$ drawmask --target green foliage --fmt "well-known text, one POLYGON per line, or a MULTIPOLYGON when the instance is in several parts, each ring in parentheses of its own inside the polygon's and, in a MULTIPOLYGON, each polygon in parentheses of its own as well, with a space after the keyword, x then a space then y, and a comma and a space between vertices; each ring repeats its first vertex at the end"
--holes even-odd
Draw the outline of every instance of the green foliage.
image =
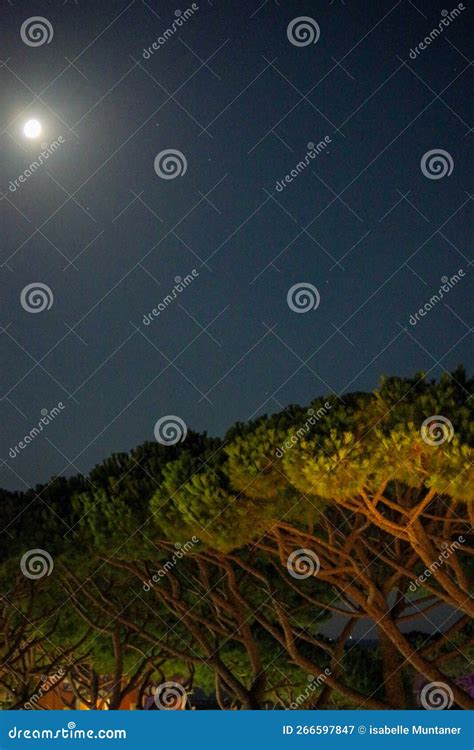
MULTIPOLYGON (((138 626, 135 632, 120 631, 127 643, 125 659, 127 669, 137 657, 132 648, 149 649, 149 639, 166 639, 176 652, 202 656, 203 663, 197 666, 196 680, 208 691, 213 691, 215 674, 180 616, 158 596, 137 591, 137 569, 146 580, 169 560, 175 546, 197 538, 193 551, 208 554, 233 552, 243 564, 252 567, 272 587, 257 586, 251 576, 240 575, 238 588, 249 608, 248 621, 266 672, 265 700, 272 704, 292 700, 305 689, 307 676, 289 661, 285 648, 260 627, 253 613, 263 611, 273 627, 279 627, 275 613, 267 604, 272 596, 285 605, 294 626, 314 638, 328 613, 322 605, 307 605, 311 599, 324 604, 334 602, 334 591, 319 579, 291 581, 271 557, 253 544, 282 521, 299 530, 312 532, 322 519, 330 524, 341 503, 362 503, 383 485, 385 496, 407 504, 433 489, 447 510, 452 502, 470 503, 474 498, 474 424, 471 395, 473 383, 461 368, 430 383, 419 373, 412 378, 386 377, 372 394, 357 393, 314 399, 308 408, 293 405, 277 414, 234 425, 222 441, 189 431, 185 442, 171 447, 148 442, 129 453, 116 454, 94 468, 88 477, 55 478, 49 483, 23 493, 0 492, 4 523, 8 530, 0 555, 0 586, 4 591, 14 590, 17 599, 8 624, 14 629, 28 621, 25 639, 47 634, 48 648, 69 650, 85 636, 97 671, 110 673, 114 665, 109 608, 138 626), (54 560, 54 572, 40 581, 25 581, 18 572, 22 553, 35 547, 47 550, 54 560), (421 431, 422 423, 438 414, 451 421, 454 435, 434 446, 425 440, 421 431), (56 605, 69 597, 74 599, 75 607, 56 605), (86 591, 96 597, 102 608, 85 596, 86 591), (88 588, 75 592, 76 580, 88 588)), ((354 648, 343 654, 342 665, 348 683, 368 696, 381 681, 381 655, 354 648)), ((195 575, 196 565, 192 553, 183 557, 173 571, 180 600, 202 618, 216 618, 195 575)), ((250 689, 253 670, 233 623, 231 636, 218 653, 224 664, 250 689)), ((324 667, 328 663, 326 652, 300 642, 300 652, 324 667)), ((369 573, 381 587, 388 575, 383 562, 374 560, 369 573)), ((166 672, 182 672, 186 661, 167 655, 166 672)), ((216 567, 209 575, 209 592, 218 586, 223 570, 216 567)), ((352 521, 338 525, 339 534, 350 534, 352 521)), ((219 613, 217 625, 229 626, 226 613, 219 613)), ((414 574, 423 572, 423 565, 416 563, 414 574)), ((461 548, 458 558, 468 570, 461 548)))

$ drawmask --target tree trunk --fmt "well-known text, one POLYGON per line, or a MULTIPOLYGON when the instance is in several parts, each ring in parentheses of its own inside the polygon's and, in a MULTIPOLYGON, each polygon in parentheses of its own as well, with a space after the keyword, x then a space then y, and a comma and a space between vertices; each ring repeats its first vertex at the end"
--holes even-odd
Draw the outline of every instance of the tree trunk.
POLYGON ((386 618, 380 622, 380 628, 384 630, 386 634, 400 653, 417 671, 431 681, 436 682, 443 682, 449 687, 453 695, 454 700, 460 708, 468 710, 474 710, 474 701, 467 692, 458 687, 455 683, 438 670, 433 663, 427 661, 421 657, 419 652, 408 642, 404 636, 390 620, 386 618))
POLYGON ((402 666, 406 660, 404 659, 383 630, 377 628, 379 640, 379 645, 382 664, 385 695, 386 700, 393 709, 402 709, 406 708, 406 700, 403 682, 402 666))

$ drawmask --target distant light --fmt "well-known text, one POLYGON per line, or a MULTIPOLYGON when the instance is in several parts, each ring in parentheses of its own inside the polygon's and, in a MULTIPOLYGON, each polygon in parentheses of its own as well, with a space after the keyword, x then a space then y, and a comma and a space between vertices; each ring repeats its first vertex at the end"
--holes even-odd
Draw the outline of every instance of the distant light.
POLYGON ((37 120, 33 119, 26 122, 23 129, 24 134, 26 137, 31 139, 39 137, 42 131, 41 123, 37 120))

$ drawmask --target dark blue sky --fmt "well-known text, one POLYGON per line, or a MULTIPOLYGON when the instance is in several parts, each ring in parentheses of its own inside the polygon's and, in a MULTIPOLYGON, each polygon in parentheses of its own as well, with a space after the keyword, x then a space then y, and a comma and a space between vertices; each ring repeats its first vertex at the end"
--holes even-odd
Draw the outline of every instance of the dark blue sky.
POLYGON ((468 237, 472 167, 469 96, 473 86, 468 56, 472 10, 467 6, 414 60, 408 55, 441 22, 443 2, 300 2, 200 0, 198 9, 146 60, 142 53, 172 26, 176 7, 168 2, 14 3, 7 8, 7 30, 2 48, 3 121, 1 317, 2 335, 1 390, 2 429, 0 487, 21 488, 48 480, 52 474, 84 472, 113 452, 127 450, 152 437, 155 423, 162 415, 179 415, 189 427, 220 435, 233 423, 326 393, 373 389, 382 374, 410 375, 424 369, 434 377, 462 362, 472 372, 470 257, 468 237), (316 286, 320 299, 318 308, 299 315, 287 305, 288 289, 299 282, 316 286), (21 305, 21 290, 37 281, 48 286, 55 297, 50 308, 34 315, 21 305), (180 151, 188 164, 184 175, 164 180, 154 170, 155 156, 168 148, 180 151), (45 16, 54 32, 50 42, 31 47, 19 35, 23 22, 33 16, 45 16), (315 19, 320 35, 316 43, 298 47, 286 36, 289 23, 302 15, 315 19), (450 278, 461 268, 466 275, 414 326, 408 320, 440 289, 442 276, 450 278), (327 138, 330 144, 281 191, 274 187, 305 158, 308 143, 327 138), (66 406, 40 435, 12 458, 9 453, 59 401, 66 406), (432 180, 419 166, 425 153, 441 149, 451 174, 432 180), (146 327, 142 320, 193 268, 199 275, 146 327), (60 139, 64 141, 15 191, 10 187, 38 156, 43 145, 60 139), (37 142, 25 139, 21 128, 32 117, 43 123, 43 134, 37 142))

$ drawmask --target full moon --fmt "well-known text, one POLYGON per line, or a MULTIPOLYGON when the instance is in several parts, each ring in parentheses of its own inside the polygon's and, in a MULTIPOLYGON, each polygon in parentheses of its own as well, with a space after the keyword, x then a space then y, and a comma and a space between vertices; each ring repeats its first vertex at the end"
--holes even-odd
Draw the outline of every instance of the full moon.
POLYGON ((33 119, 26 122, 23 129, 24 135, 28 138, 33 139, 31 138, 36 138, 41 134, 42 130, 41 123, 37 120, 33 119))

